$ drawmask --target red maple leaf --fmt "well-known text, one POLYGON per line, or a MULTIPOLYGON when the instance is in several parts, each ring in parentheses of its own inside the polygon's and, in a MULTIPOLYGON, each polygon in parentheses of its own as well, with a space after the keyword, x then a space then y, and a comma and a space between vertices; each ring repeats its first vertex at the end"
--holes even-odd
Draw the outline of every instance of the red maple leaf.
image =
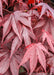
POLYGON ((30 17, 29 18, 30 14, 21 12, 22 11, 17 11, 15 12, 9 16, 9 17, 5 22, 3 25, 3 36, 2 41, 3 41, 6 35, 10 32, 11 28, 12 26, 12 28, 17 36, 18 36, 21 41, 21 31, 22 33, 21 24, 17 21, 19 21, 26 26, 31 27, 29 28, 33 28, 31 26, 31 20, 29 19, 30 17), (28 17, 28 19, 24 18, 27 17, 28 17))
POLYGON ((46 38, 47 42, 51 49, 49 50, 52 51, 54 54, 54 49, 53 45, 54 41, 51 35, 47 32, 43 30, 42 39, 43 43, 44 42, 46 38))
POLYGON ((50 16, 51 15, 54 19, 54 11, 48 4, 44 3, 40 3, 36 6, 40 7, 38 6, 42 6, 42 8, 40 18, 46 13, 48 12, 47 16, 48 14, 50 16), (51 14, 50 15, 50 13, 51 13, 51 14))
MULTIPOLYGON (((6 71, 7 73, 7 71, 9 68, 10 66, 10 70, 13 75, 18 75, 19 71, 18 67, 20 62, 21 62, 22 58, 22 56, 18 55, 18 51, 13 55, 11 59, 10 58, 10 53, 9 49, 3 46, 2 50, 1 48, 0 51, 0 74, 4 74, 6 71), (3 60, 2 58, 3 56, 3 60)), ((24 66, 27 71, 28 71, 28 68, 26 64, 22 65, 24 66)))
POLYGON ((45 52, 48 54, 49 54, 45 47, 40 43, 35 44, 35 43, 31 44, 26 48, 28 49, 25 54, 19 66, 23 65, 25 63, 29 60, 30 60, 30 74, 28 75, 31 75, 37 65, 37 61, 38 59, 40 63, 46 72, 46 60, 45 56, 43 52, 44 51, 45 52), (43 51, 42 51, 42 50, 43 50, 43 51))
POLYGON ((25 46, 29 46, 27 45, 31 44, 31 40, 30 37, 35 40, 35 38, 36 40, 35 35, 31 29, 30 30, 24 26, 21 28, 23 29, 22 38, 24 39, 25 45, 25 46))

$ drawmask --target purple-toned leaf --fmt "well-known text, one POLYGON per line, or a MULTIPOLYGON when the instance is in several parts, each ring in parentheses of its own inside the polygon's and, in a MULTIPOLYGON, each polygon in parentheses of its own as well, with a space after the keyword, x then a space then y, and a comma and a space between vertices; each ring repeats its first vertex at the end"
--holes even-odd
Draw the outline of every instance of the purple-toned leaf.
POLYGON ((11 50, 11 52, 10 59, 12 56, 20 46, 21 44, 21 43, 18 37, 15 37, 12 43, 11 50))
MULTIPOLYGON (((18 55, 15 55, 15 59, 17 59, 17 63, 20 64, 22 59, 22 57, 18 55)), ((29 69, 27 64, 23 64, 22 66, 27 70, 28 73, 29 71, 29 69)))
POLYGON ((12 75, 18 75, 19 70, 18 72, 18 66, 17 62, 14 58, 13 56, 12 59, 10 63, 10 67, 12 75))
POLYGON ((15 17, 16 21, 20 21, 23 24, 28 27, 31 28, 31 21, 29 20, 29 17, 31 16, 30 14, 27 13, 23 13, 21 11, 16 11, 16 12, 14 12, 15 17), (26 17, 28 17, 26 18, 26 17), (27 19, 28 18, 28 19, 27 19))
POLYGON ((53 40, 51 35, 45 31, 42 32, 44 32, 42 36, 43 42, 44 42, 46 38, 47 40, 47 41, 51 49, 49 49, 53 52, 54 52, 53 41, 52 43, 53 40))
POLYGON ((23 34, 22 34, 24 39, 25 45, 26 46, 32 43, 31 42, 27 29, 25 28, 27 27, 23 27, 23 34))
POLYGON ((23 27, 23 34, 22 35, 24 39, 25 45, 26 46, 30 44, 31 44, 31 40, 30 37, 35 40, 36 39, 34 34, 33 31, 28 29, 24 26, 23 27))
POLYGON ((35 68, 36 68, 37 64, 37 55, 36 51, 34 51, 32 50, 33 53, 30 55, 30 74, 28 75, 31 75, 35 68))
POLYGON ((51 13, 53 18, 54 18, 54 11, 48 4, 44 3, 40 3, 36 6, 42 6, 42 9, 40 17, 41 18, 46 12, 48 9, 51 13))
POLYGON ((40 64, 41 64, 45 71, 46 73, 46 60, 45 56, 43 52, 40 48, 37 48, 37 53, 40 64))
POLYGON ((21 64, 20 62, 20 66, 24 64, 25 63, 30 59, 30 74, 28 75, 31 75, 35 68, 37 64, 37 59, 35 47, 35 43, 33 47, 33 45, 32 43, 30 49, 29 47, 25 54, 23 58, 21 64))
POLYGON ((14 15, 12 15, 12 19, 11 24, 12 22, 12 27, 14 31, 21 41, 21 39, 20 35, 18 31, 17 23, 14 17, 14 15))
POLYGON ((8 20, 3 24, 3 36, 2 40, 3 42, 4 38, 9 32, 11 28, 11 23, 10 25, 11 21, 11 15, 8 20))
POLYGON ((37 45, 40 50, 42 50, 49 55, 49 53, 45 47, 43 47, 45 46, 40 43, 37 44, 37 45))
POLYGON ((8 57, 5 57, 0 63, 0 73, 3 74, 8 70, 9 66, 9 61, 8 57))

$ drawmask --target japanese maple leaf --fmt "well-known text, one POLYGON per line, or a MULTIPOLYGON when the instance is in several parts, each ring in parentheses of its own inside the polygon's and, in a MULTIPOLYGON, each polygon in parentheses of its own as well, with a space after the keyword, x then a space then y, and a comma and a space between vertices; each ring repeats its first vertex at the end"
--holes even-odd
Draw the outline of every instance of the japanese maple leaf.
POLYGON ((21 24, 17 21, 19 21, 25 25, 26 26, 30 27, 32 30, 31 24, 30 17, 29 19, 30 14, 21 12, 22 11, 17 11, 12 14, 10 16, 5 22, 3 25, 3 36, 2 41, 3 41, 5 37, 10 31, 10 30, 12 26, 12 31, 13 29, 15 33, 19 38, 21 41, 21 31, 22 33, 21 24), (24 18, 27 17, 28 17, 28 19, 24 18))
POLYGON ((44 29, 45 31, 50 32, 54 40, 54 19, 46 18, 44 16, 43 19, 40 20, 36 23, 35 27, 33 29, 41 28, 42 27, 42 29, 44 29), (42 26, 43 26, 43 27, 42 26))
MULTIPOLYGON (((0 54, 0 58, 1 60, 0 64, 0 74, 2 74, 6 73, 7 70, 8 72, 9 67, 12 74, 13 75, 18 75, 19 73, 19 69, 18 68, 20 61, 21 63, 22 57, 15 53, 11 59, 10 61, 10 53, 8 48, 3 48, 2 50, 0 49, 1 50, 0 54), (3 57, 3 59, 1 59, 1 58, 3 57)), ((24 66, 27 71, 28 71, 28 66, 27 68, 26 64, 22 65, 24 66)))
POLYGON ((22 37, 23 37, 25 44, 26 47, 27 45, 31 44, 31 38, 35 40, 36 38, 35 35, 31 29, 30 30, 24 26, 23 26, 23 33, 22 33, 22 37), (32 37, 30 38, 30 37, 32 37))
POLYGON ((0 74, 4 74, 8 69, 10 60, 9 62, 9 59, 7 53, 3 55, 3 53, 1 54, 2 56, 0 58, 3 56, 5 56, 5 57, 0 63, 0 74), (7 56, 6 57, 6 55, 7 55, 7 56))
POLYGON ((16 12, 14 12, 15 19, 21 22, 21 23, 28 27, 31 28, 31 19, 30 19, 31 18, 31 14, 30 13, 29 14, 24 12, 24 13, 22 11, 16 11, 16 12), (26 18, 26 17, 28 17, 26 18), (27 18, 29 18, 27 19, 27 18))
MULTIPOLYGON (((12 47, 11 47, 11 56, 10 57, 12 56, 13 53, 17 50, 15 49, 16 47, 19 48, 20 45, 20 46, 22 41, 21 41, 21 32, 23 31, 21 30, 21 24, 19 22, 17 22, 20 19, 21 22, 20 16, 24 15, 23 16, 28 16, 29 14, 26 14, 26 13, 23 14, 23 13, 20 14, 20 13, 18 14, 19 16, 18 16, 18 20, 16 20, 15 16, 11 14, 8 20, 5 22, 5 24, 3 25, 3 38, 2 38, 2 42, 4 38, 10 32, 11 26, 18 37, 17 37, 13 40, 13 42, 12 42, 12 47), (16 41, 17 40, 17 41, 16 41), (21 41, 21 42, 20 41, 21 41)), ((30 33, 31 36, 33 36, 34 34, 33 33, 30 33), (33 35, 32 34, 33 34, 33 35)), ((9 36, 10 38, 9 39, 11 39, 12 37, 10 37, 10 35, 9 36)), ((12 36, 13 33, 11 35, 12 36)), ((23 19, 22 22, 23 22, 23 19)))
POLYGON ((4 42, 3 44, 2 42, 2 45, 6 44, 12 40, 13 39, 11 47, 11 51, 10 58, 11 60, 11 58, 16 51, 21 45, 22 43, 17 36, 14 35, 14 32, 10 32, 6 38, 4 42))
POLYGON ((6 5, 8 5, 7 0, 0 0, 0 15, 3 16, 2 7, 2 2, 5 2, 6 5))
POLYGON ((50 47, 51 48, 50 51, 54 52, 54 48, 53 45, 54 41, 52 35, 51 35, 47 32, 43 30, 42 41, 44 42, 46 38, 48 44, 50 47))
POLYGON ((12 15, 12 19, 11 24, 14 31, 21 41, 21 37, 19 32, 21 32, 17 29, 19 29, 17 25, 17 21, 15 19, 14 15, 12 15))
POLYGON ((41 14, 40 15, 40 19, 46 12, 47 14, 47 9, 49 14, 51 13, 51 15, 54 19, 54 9, 51 8, 48 4, 44 3, 40 3, 36 6, 40 7, 38 6, 42 6, 41 14))
POLYGON ((44 26, 43 29, 48 32, 50 32, 54 40, 54 20, 53 19, 49 19, 48 17, 48 21, 47 19, 45 23, 43 26, 44 26))
POLYGON ((5 22, 3 25, 3 32, 2 43, 5 37, 9 32, 11 28, 11 15, 5 22))
POLYGON ((10 59, 16 51, 21 45, 22 43, 17 36, 16 36, 13 41, 12 44, 11 48, 11 52, 10 59))
POLYGON ((28 47, 27 45, 27 50, 19 66, 23 65, 25 63, 29 60, 30 60, 30 74, 28 75, 31 75, 37 65, 37 61, 38 59, 40 63, 46 72, 46 61, 45 56, 43 52, 44 51, 45 52, 48 54, 49 54, 45 47, 40 43, 35 44, 34 42, 32 45, 31 43, 28 47), (43 51, 42 51, 42 50, 43 50, 43 51))

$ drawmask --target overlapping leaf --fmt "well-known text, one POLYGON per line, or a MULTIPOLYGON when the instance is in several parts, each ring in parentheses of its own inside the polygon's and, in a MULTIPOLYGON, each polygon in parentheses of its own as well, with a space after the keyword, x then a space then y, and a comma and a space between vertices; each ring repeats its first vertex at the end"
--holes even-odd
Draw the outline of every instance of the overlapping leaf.
POLYGON ((11 50, 11 52, 10 59, 16 51, 21 45, 22 42, 20 41, 18 37, 15 37, 12 43, 11 50))
MULTIPOLYGON (((0 52, 0 58, 3 57, 3 61, 1 58, 0 61, 1 61, 0 64, 0 74, 6 74, 6 73, 10 66, 10 70, 12 74, 12 75, 16 75, 14 74, 18 75, 19 71, 18 66, 22 59, 22 57, 21 56, 16 54, 17 52, 12 56, 11 60, 8 58, 10 58, 10 54, 8 49, 3 49, 2 52, 3 50, 2 55, 0 52), (4 53, 4 51, 5 51, 5 52, 4 53)), ((24 66, 27 71, 28 71, 28 68, 26 64, 22 65, 24 66)))
POLYGON ((26 48, 28 48, 28 49, 25 54, 20 64, 20 66, 27 62, 29 59, 30 61, 30 74, 28 75, 31 75, 35 68, 37 64, 37 58, 44 69, 46 72, 46 61, 45 56, 42 50, 44 50, 44 53, 45 51, 48 55, 49 54, 45 47, 44 46, 40 43, 37 44, 32 44, 26 48), (42 47, 40 46, 42 45, 42 47), (34 62, 35 62, 35 63, 34 64, 34 62))
POLYGON ((12 72, 12 75, 19 75, 19 66, 23 66, 27 71, 29 75, 32 75, 33 71, 36 72, 45 71, 44 73, 35 73, 35 75, 48 75, 45 73, 46 71, 46 67, 47 69, 47 73, 49 70, 50 74, 50 75, 54 74, 54 62, 53 58, 54 58, 53 54, 54 52, 54 18, 53 20, 54 16, 54 9, 51 8, 48 4, 44 3, 43 2, 42 4, 43 0, 35 0, 35 2, 39 3, 37 4, 33 3, 28 5, 26 3, 29 1, 27 0, 0 0, 0 35, 1 33, 0 39, 2 39, 2 41, 0 41, 0 74, 3 75, 11 75, 12 72), (31 9, 34 5, 35 10, 31 9), (44 29, 42 33, 41 30, 43 29, 44 29), (25 47, 26 45, 26 50, 24 49, 25 47), (38 38, 41 37, 42 37, 42 39, 38 38), (3 18, 3 14, 4 12, 4 16, 3 18), (48 53, 49 56, 47 56, 48 53), (49 52, 47 51, 50 50, 49 52), (38 65, 36 64, 39 63, 38 65), (37 11, 36 9, 37 7, 37 11), (1 17, 2 15, 2 19, 1 17), (2 31, 3 29, 3 33, 2 31), (37 38, 37 42, 36 40, 37 38), (49 53, 50 51, 50 55, 49 53), (23 56, 23 60, 22 58, 23 56), (36 68, 37 66, 37 70, 36 68), (30 74, 29 72, 30 70, 30 74), (34 29, 36 30, 33 30, 34 29), (45 57, 46 56, 46 59, 45 57), (48 65, 50 66, 47 66, 48 65))
POLYGON ((17 23, 14 17, 14 15, 12 15, 12 22, 11 20, 12 27, 14 31, 19 38, 21 41, 21 39, 18 28, 17 23))
POLYGON ((50 49, 54 54, 54 49, 53 45, 54 39, 53 41, 52 34, 51 36, 48 32, 44 31, 43 30, 42 41, 44 42, 46 38, 48 45, 49 45, 51 49, 50 49))
POLYGON ((9 67, 9 63, 8 54, 7 57, 4 58, 0 63, 0 74, 4 74, 8 69, 9 67))
POLYGON ((23 24, 28 27, 31 28, 31 20, 29 20, 29 17, 31 16, 30 14, 27 13, 23 13, 21 11, 16 11, 16 12, 14 12, 15 18, 17 20, 20 21, 23 24), (26 17, 28 17, 26 18, 26 17), (28 18, 28 19, 27 19, 28 18))
POLYGON ((33 31, 28 29, 24 26, 23 27, 23 31, 22 35, 24 39, 25 45, 26 46, 30 44, 31 44, 31 40, 30 37, 35 40, 36 39, 34 34, 33 31))
POLYGON ((19 71, 18 73, 18 67, 17 69, 18 64, 16 60, 12 57, 12 61, 10 63, 10 69, 12 73, 12 75, 18 75, 19 71))
POLYGON ((3 24, 3 36, 2 41, 3 41, 5 37, 9 32, 11 28, 11 15, 8 20, 3 24))
POLYGON ((30 27, 32 30, 31 24, 31 20, 30 22, 29 17, 28 20, 24 17, 28 17, 30 16, 30 15, 26 13, 22 13, 21 11, 18 11, 14 12, 14 14, 11 14, 9 18, 3 25, 3 37, 2 41, 3 41, 5 37, 10 31, 11 27, 12 27, 12 28, 17 36, 18 36, 21 41, 21 31, 22 33, 21 24, 17 21, 19 21, 25 25, 26 26, 30 27), (20 28, 19 29, 19 27, 20 27, 20 28))
POLYGON ((51 13, 52 17, 54 18, 54 11, 48 4, 44 3, 40 3, 36 6, 42 6, 42 8, 40 18, 48 11, 46 10, 50 11, 48 12, 51 13))

